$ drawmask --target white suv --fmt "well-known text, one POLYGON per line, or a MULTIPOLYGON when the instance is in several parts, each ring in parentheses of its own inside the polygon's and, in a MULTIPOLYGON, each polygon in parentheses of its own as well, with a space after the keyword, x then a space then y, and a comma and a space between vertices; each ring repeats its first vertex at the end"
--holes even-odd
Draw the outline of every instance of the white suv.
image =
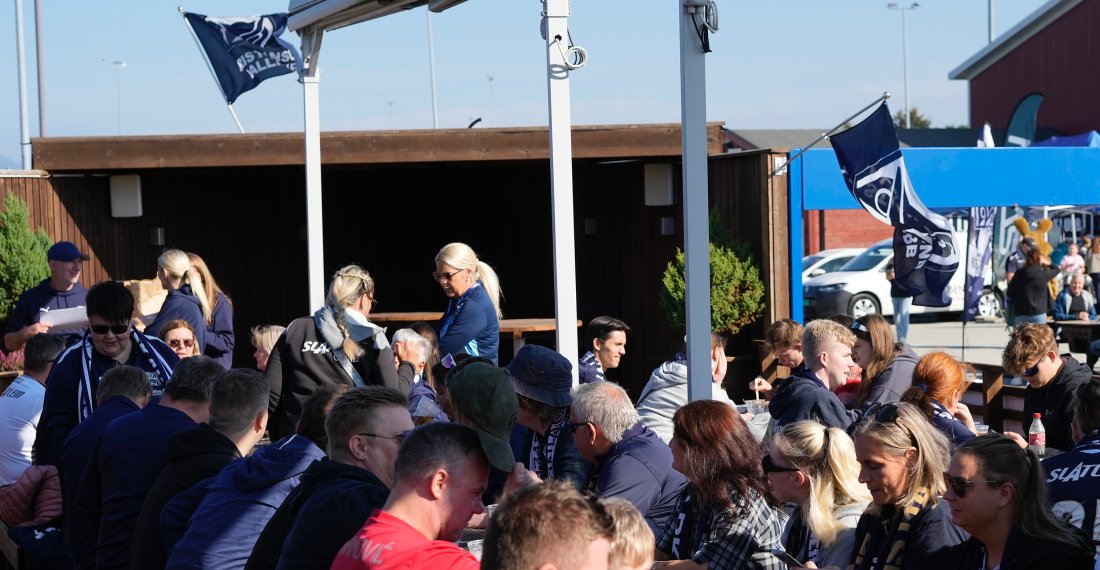
MULTIPOLYGON (((811 278, 803 282, 804 311, 806 320, 816 317, 827 317, 838 314, 846 314, 855 318, 874 313, 891 316, 894 311, 890 299, 890 283, 885 277, 885 269, 893 257, 892 239, 885 239, 873 245, 851 260, 838 271, 811 278)), ((950 306, 941 308, 912 305, 911 313, 944 312, 962 312, 964 300, 965 262, 961 264, 949 283, 950 306)), ((1001 313, 1001 300, 990 286, 991 276, 990 267, 986 267, 986 286, 979 301, 978 316, 993 318, 1001 313)), ((966 237, 965 233, 956 235, 956 243, 965 244, 966 237)))

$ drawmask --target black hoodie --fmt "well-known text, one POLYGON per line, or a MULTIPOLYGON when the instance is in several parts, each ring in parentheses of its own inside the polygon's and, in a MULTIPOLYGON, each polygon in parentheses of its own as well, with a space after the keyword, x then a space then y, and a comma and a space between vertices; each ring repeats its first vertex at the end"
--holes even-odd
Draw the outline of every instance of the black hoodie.
POLYGON ((370 471, 361 467, 327 460, 313 462, 302 476, 301 483, 287 498, 260 535, 245 569, 308 568, 328 569, 344 544, 356 534, 375 509, 382 509, 389 496, 389 489, 370 471))
POLYGON ((1062 355, 1063 365, 1052 380, 1040 388, 1026 387, 1024 399, 1024 431, 1030 428, 1033 413, 1040 413, 1042 422, 1046 431, 1046 447, 1061 452, 1070 451, 1074 446, 1071 435, 1071 423, 1073 419, 1074 392, 1082 384, 1091 380, 1092 372, 1088 367, 1078 362, 1071 355, 1062 355))
POLYGON ((241 456, 236 444, 227 437, 204 423, 191 430, 180 433, 169 440, 165 453, 167 463, 150 490, 143 505, 131 546, 131 569, 157 568, 164 569, 168 556, 162 538, 160 519, 161 511, 172 498, 206 478, 216 475, 223 467, 241 456))
POLYGON ((769 405, 769 412, 775 423, 775 429, 778 430, 787 424, 802 420, 814 420, 830 427, 847 428, 851 420, 843 404, 836 395, 823 384, 811 371, 801 368, 798 374, 780 382, 769 405))

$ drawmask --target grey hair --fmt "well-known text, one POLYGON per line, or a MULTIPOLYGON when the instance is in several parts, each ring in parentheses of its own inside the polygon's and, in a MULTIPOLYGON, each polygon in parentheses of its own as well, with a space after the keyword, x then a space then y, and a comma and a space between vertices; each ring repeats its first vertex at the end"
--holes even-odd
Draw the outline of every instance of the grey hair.
POLYGON ((395 344, 399 342, 415 346, 419 355, 419 362, 427 362, 432 350, 431 343, 425 338, 410 328, 403 328, 395 332, 392 339, 391 344, 395 344))
POLYGON ((578 420, 594 423, 598 427, 613 445, 621 441, 624 433, 640 421, 640 417, 625 390, 615 383, 603 381, 576 386, 573 391, 573 412, 578 420))

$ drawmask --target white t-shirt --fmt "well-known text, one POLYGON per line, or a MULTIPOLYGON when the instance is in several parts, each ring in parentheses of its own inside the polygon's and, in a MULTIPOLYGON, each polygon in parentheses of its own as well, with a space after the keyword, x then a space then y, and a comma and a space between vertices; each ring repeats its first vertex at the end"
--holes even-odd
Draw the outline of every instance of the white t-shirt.
POLYGON ((0 397, 0 486, 14 483, 31 464, 31 454, 44 401, 45 387, 30 376, 23 375, 15 379, 10 386, 0 397))

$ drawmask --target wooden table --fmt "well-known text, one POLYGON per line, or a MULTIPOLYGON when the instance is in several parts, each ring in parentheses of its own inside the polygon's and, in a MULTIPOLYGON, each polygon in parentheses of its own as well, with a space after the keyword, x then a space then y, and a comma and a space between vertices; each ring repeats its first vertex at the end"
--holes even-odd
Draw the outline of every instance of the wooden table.
MULTIPOLYGON (((556 319, 552 318, 522 318, 520 319, 503 319, 499 321, 499 331, 501 335, 511 334, 514 348, 513 354, 518 353, 521 348, 526 344, 525 337, 525 333, 536 332, 556 331, 556 319)), ((578 320, 577 327, 582 326, 582 321, 578 320)))
MULTIPOLYGON (((526 344, 525 337, 526 333, 556 331, 556 318, 519 318, 517 319, 500 319, 499 324, 499 333, 503 336, 509 335, 513 341, 514 355, 526 344)), ((422 321, 437 325, 443 314, 442 312, 421 311, 423 312, 388 312, 370 313, 368 317, 371 321, 380 324, 393 324, 410 323, 422 321)), ((577 327, 582 326, 582 321, 578 320, 577 327)))

